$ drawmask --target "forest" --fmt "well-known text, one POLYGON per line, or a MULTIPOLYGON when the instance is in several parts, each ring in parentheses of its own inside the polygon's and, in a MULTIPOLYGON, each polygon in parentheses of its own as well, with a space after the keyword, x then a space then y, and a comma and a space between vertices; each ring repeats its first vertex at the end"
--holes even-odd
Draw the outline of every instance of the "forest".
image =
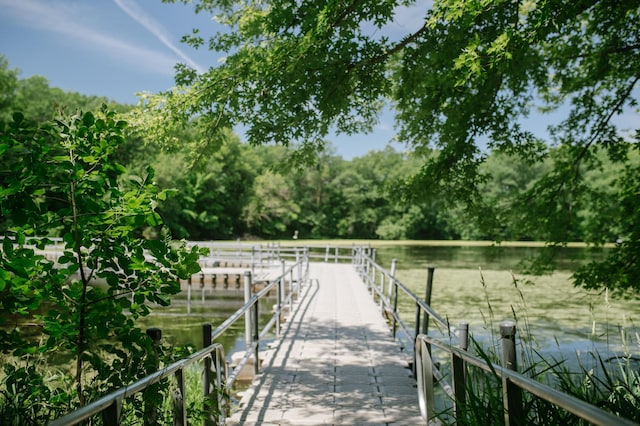
MULTIPOLYGON (((535 183, 551 170, 552 159, 559 148, 551 148, 546 161, 531 163, 516 156, 487 150, 481 173, 487 177, 481 187, 483 212, 470 212, 445 197, 432 194, 408 199, 402 189, 410 178, 418 172, 430 152, 401 152, 391 147, 347 160, 336 154, 329 140, 325 149, 306 164, 294 161, 292 148, 274 145, 252 146, 227 129, 219 148, 194 157, 193 147, 199 140, 195 127, 186 127, 174 136, 180 141, 168 147, 141 135, 128 135, 115 154, 116 160, 125 167, 130 175, 141 175, 150 163, 155 170, 155 181, 160 190, 169 190, 172 194, 158 204, 157 209, 174 238, 194 240, 243 239, 291 239, 294 234, 305 239, 341 238, 346 239, 449 239, 502 241, 509 240, 547 240, 547 229, 513 220, 521 212, 518 206, 535 183)), ((54 119, 63 112, 96 111, 104 104, 125 116, 136 106, 119 104, 104 98, 63 91, 49 86, 46 76, 24 78, 3 59, 0 63, 0 120, 9 121, 14 111, 20 111, 29 119, 43 123, 54 119)), ((613 212, 618 206, 615 188, 611 184, 624 167, 611 161, 604 153, 599 153, 599 166, 585 171, 592 199, 584 199, 567 212, 566 228, 568 241, 614 242, 624 235, 616 221, 606 220, 596 213, 600 208, 613 212)), ((632 165, 639 162, 637 151, 632 151, 632 165)), ((149 226, 148 236, 153 236, 155 230, 149 226)))
POLYGON ((549 252, 532 265, 540 272, 553 268, 553 251, 575 241, 612 247, 603 257, 576 270, 573 284, 635 299, 640 295, 640 133, 635 122, 623 129, 618 119, 625 113, 637 118, 640 74, 640 25, 638 1, 477 1, 302 1, 162 0, 189 4, 196 13, 208 13, 226 28, 206 41, 196 27, 182 42, 226 55, 216 66, 200 72, 184 64, 175 64, 175 88, 141 96, 139 105, 121 105, 109 99, 51 88, 46 76, 23 77, 0 55, 0 308, 0 346, 22 363, 4 363, 5 388, 0 390, 0 417, 31 418, 31 424, 41 424, 146 375, 153 361, 151 341, 133 322, 151 312, 151 306, 170 304, 182 281, 201 269, 197 261, 206 250, 188 246, 181 240, 264 239, 351 239, 534 240, 544 242, 549 252), (389 148, 347 160, 336 154, 329 134, 353 135, 371 130, 385 105, 393 109, 396 135, 407 151, 389 148), (419 8, 421 26, 394 37, 381 36, 399 7, 419 8), (48 377, 46 368, 28 363, 39 355, 68 354, 73 365, 65 375, 48 377), (545 134, 532 134, 522 122, 535 113, 560 114, 545 134), (37 252, 52 243, 49 237, 62 237, 63 254, 54 261, 37 252), (44 336, 36 341, 20 323, 31 318, 44 336), (244 141, 231 129, 245 127, 244 141), (103 279, 105 287, 90 285, 93 278, 103 279))

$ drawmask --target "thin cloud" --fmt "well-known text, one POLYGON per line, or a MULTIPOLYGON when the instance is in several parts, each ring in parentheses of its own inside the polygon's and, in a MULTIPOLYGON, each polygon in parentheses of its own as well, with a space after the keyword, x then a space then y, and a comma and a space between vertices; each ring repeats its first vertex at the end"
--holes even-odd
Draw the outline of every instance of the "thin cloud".
POLYGON ((98 50, 103 54, 111 56, 120 62, 125 62, 130 65, 164 75, 172 75, 175 57, 137 45, 132 44, 131 40, 118 38, 107 33, 98 31, 92 26, 83 24, 86 20, 86 16, 95 15, 95 10, 91 10, 92 4, 85 4, 52 2, 40 0, 0 0, 0 8, 2 8, 2 14, 30 29, 49 32, 62 35, 73 41, 74 45, 94 51, 98 50))
POLYGON ((163 26, 142 10, 134 0, 113 0, 116 5, 130 17, 140 24, 151 33, 164 45, 177 55, 191 67, 195 69, 199 72, 203 72, 203 68, 201 67, 177 46, 172 41, 172 36, 163 26))

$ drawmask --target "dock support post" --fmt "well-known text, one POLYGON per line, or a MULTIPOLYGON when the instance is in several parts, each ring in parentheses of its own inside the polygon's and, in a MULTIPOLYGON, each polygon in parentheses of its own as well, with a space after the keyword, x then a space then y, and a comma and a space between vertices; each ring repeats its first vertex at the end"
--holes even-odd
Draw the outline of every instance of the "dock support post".
MULTIPOLYGON (((502 380, 505 423, 507 426, 512 425, 519 425, 523 424, 522 392, 520 388, 512 383, 507 377, 503 376, 502 380)), ((516 322, 509 320, 500 323, 500 330, 502 349, 502 364, 504 368, 517 372, 517 362, 515 342, 516 328, 516 322)))

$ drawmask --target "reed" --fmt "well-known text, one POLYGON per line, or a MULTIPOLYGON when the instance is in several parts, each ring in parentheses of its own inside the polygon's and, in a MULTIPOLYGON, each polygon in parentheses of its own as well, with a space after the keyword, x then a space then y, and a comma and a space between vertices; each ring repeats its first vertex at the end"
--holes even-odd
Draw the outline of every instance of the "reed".
MULTIPOLYGON (((577 364, 568 364, 569 353, 560 358, 541 352, 529 312, 527 300, 521 288, 530 284, 527 278, 517 278, 512 274, 511 283, 517 297, 511 307, 511 318, 517 322, 519 333, 519 371, 530 378, 555 387, 564 392, 588 402, 614 414, 640 422, 640 357, 634 354, 640 347, 640 340, 637 330, 632 324, 624 323, 619 329, 624 351, 619 355, 610 356, 602 354, 596 349, 589 352, 586 361, 576 354, 577 364)), ((453 401, 440 402, 439 418, 443 424, 455 424, 469 425, 488 424, 497 425, 504 424, 502 382, 495 372, 488 374, 476 368, 469 368, 464 409, 453 418, 453 401)), ((482 316, 484 328, 489 334, 477 339, 472 336, 470 351, 488 363, 500 364, 500 351, 496 312, 484 272, 480 270, 480 282, 483 290, 484 306, 482 316)), ((524 424, 567 425, 582 425, 587 423, 556 406, 525 392, 523 396, 524 424)), ((593 339, 599 338, 610 344, 612 336, 607 333, 612 329, 611 324, 603 324, 594 328, 605 330, 603 334, 589 336, 593 339)), ((605 309, 610 309, 611 302, 608 298, 608 294, 604 291, 602 303, 605 309)), ((444 356, 442 368, 446 378, 451 370, 444 356)), ((445 400, 446 396, 440 395, 445 400)))

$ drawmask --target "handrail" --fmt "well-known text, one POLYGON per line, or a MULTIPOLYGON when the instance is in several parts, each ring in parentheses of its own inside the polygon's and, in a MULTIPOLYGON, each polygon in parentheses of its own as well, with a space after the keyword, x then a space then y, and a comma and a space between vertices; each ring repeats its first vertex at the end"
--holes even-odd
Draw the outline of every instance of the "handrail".
MULTIPOLYGON (((174 374, 179 384, 180 402, 186 398, 182 373, 185 368, 200 361, 205 361, 205 398, 214 398, 209 402, 205 401, 205 410, 210 409, 208 422, 215 425, 227 416, 224 407, 228 407, 228 401, 220 398, 227 398, 241 368, 253 355, 255 370, 259 366, 258 356, 260 336, 264 336, 275 324, 278 328, 280 323, 274 319, 280 316, 282 307, 286 304, 292 302, 294 292, 290 291, 286 298, 281 298, 287 276, 293 278, 294 272, 298 273, 296 282, 298 294, 302 285, 308 281, 308 257, 304 250, 301 256, 299 249, 296 262, 286 268, 282 260, 282 273, 272 280, 262 289, 253 295, 237 310, 222 323, 212 330, 210 325, 206 324, 203 327, 204 348, 190 356, 165 367, 125 387, 116 390, 77 410, 50 422, 51 426, 75 425, 102 413, 104 425, 119 425, 123 400, 174 374), (231 375, 227 374, 227 365, 222 344, 212 342, 219 337, 246 313, 251 313, 251 325, 253 333, 242 361, 231 375), (272 291, 277 286, 279 304, 271 319, 261 332, 259 329, 258 302, 272 291), (211 376, 215 373, 215 381, 210 381, 211 376), (224 389, 226 392, 217 392, 216 389, 224 389)), ((186 414, 184 402, 181 408, 173 411, 179 414, 174 420, 174 424, 186 424, 186 414)), ((251 287, 251 271, 245 271, 245 285, 251 287)))
MULTIPOLYGON (((371 254, 362 254, 356 264, 363 280, 370 290, 373 298, 378 298, 381 309, 392 315, 393 321, 393 336, 396 337, 396 323, 400 325, 402 330, 412 345, 414 360, 414 374, 418 382, 418 400, 422 416, 427 423, 434 417, 433 388, 435 383, 441 386, 454 402, 454 413, 458 415, 466 400, 465 391, 466 365, 472 366, 493 374, 502 380, 505 418, 505 425, 522 423, 522 401, 521 391, 525 391, 561 408, 595 425, 604 426, 614 424, 639 426, 634 422, 615 415, 575 397, 557 390, 527 377, 515 371, 516 366, 515 345, 515 323, 510 321, 501 324, 501 332, 503 347, 503 364, 513 368, 506 368, 477 357, 467 352, 468 340, 468 324, 462 323, 460 328, 453 327, 424 300, 419 297, 395 277, 395 260, 392 261, 391 273, 375 262, 375 251, 371 254), (441 374, 431 360, 431 346, 436 347, 450 354, 452 365, 451 371, 453 387, 444 381, 441 374), (397 308, 398 291, 405 293, 416 306, 415 328, 413 333, 400 317, 397 308), (428 322, 429 317, 438 325, 447 330, 449 339, 455 335, 458 339, 460 348, 429 335, 428 322), (425 315, 421 322, 421 312, 425 315)), ((433 268, 429 268, 427 291, 426 299, 430 299, 430 282, 433 277, 433 268)))
POLYGON ((87 419, 104 411, 115 404, 121 404, 124 399, 144 390, 150 386, 191 365, 214 353, 219 354, 222 359, 224 359, 224 348, 220 343, 216 343, 187 357, 159 370, 128 386, 124 387, 104 396, 93 402, 49 423, 50 426, 69 426, 77 424, 87 419))
MULTIPOLYGON (((571 395, 564 393, 544 384, 529 378, 517 372, 499 365, 488 362, 450 344, 426 335, 422 334, 417 337, 417 342, 424 342, 428 345, 434 346, 460 358, 468 365, 481 369, 486 372, 494 374, 500 379, 504 379, 539 398, 564 409, 591 424, 605 426, 614 424, 619 425, 637 426, 637 423, 610 413, 571 395)), ((422 385, 433 387, 433 381, 424 380, 422 385)), ((431 357, 423 351, 421 355, 425 363, 424 357, 431 357)), ((509 393, 503 392, 505 396, 509 393)))
MULTIPOLYGON (((459 328, 453 327, 430 306, 430 285, 434 268, 430 268, 426 296, 424 301, 395 277, 395 259, 390 272, 381 267, 375 260, 375 249, 360 247, 352 247, 350 256, 343 256, 351 260, 369 289, 374 300, 378 299, 381 308, 393 317, 393 334, 395 338, 397 323, 412 345, 414 373, 418 381, 418 400, 423 417, 427 422, 433 418, 433 396, 434 376, 454 402, 454 414, 459 414, 465 403, 465 383, 467 366, 473 367, 494 375, 502 380, 505 420, 506 425, 522 421, 522 400, 521 391, 525 391, 596 425, 638 425, 631 421, 614 415, 577 398, 559 391, 525 376, 515 371, 515 323, 507 325, 514 328, 510 333, 501 328, 503 347, 503 364, 513 369, 506 368, 466 352, 468 337, 466 323, 459 328), (453 388, 445 382, 431 360, 431 347, 435 347, 450 354, 452 365, 451 371, 453 388), (416 306, 415 328, 412 332, 397 311, 398 296, 402 291, 416 306), (446 329, 449 337, 457 336, 460 348, 428 334, 429 318, 441 328, 446 329)), ((194 354, 132 384, 103 397, 93 403, 52 422, 54 426, 76 424, 101 412, 109 412, 115 420, 124 399, 173 374, 180 381, 182 370, 187 366, 201 360, 205 360, 205 376, 208 377, 209 364, 214 360, 216 375, 214 388, 230 390, 241 368, 253 357, 255 373, 258 372, 258 354, 261 338, 275 326, 279 335, 279 319, 282 307, 287 303, 291 304, 294 292, 290 291, 287 298, 283 298, 285 280, 290 276, 289 286, 293 285, 293 271, 297 271, 297 285, 308 282, 308 261, 313 257, 306 248, 303 257, 293 248, 278 247, 268 247, 275 259, 295 255, 298 262, 287 268, 282 260, 282 273, 260 291, 246 300, 244 305, 213 330, 207 328, 205 334, 213 341, 225 332, 230 326, 244 315, 248 315, 251 326, 247 328, 247 348, 240 362, 231 375, 227 375, 223 349, 218 343, 212 343, 194 354), (261 332, 258 325, 258 301, 275 288, 278 293, 277 310, 261 332)), ((323 261, 337 261, 343 259, 338 250, 346 247, 334 248, 333 256, 328 256, 331 250, 327 247, 323 261)), ((228 406, 228 401, 218 400, 219 394, 214 392, 215 407, 228 406)), ((236 245, 228 244, 239 255, 243 255, 236 245)), ((244 275, 250 284, 251 274, 248 270, 244 275)), ((110 423, 105 420, 105 424, 120 424, 115 421, 110 423)), ((220 414, 223 418, 226 413, 222 409, 220 414)), ((176 424, 184 424, 179 419, 176 424)), ((256 249, 252 248, 254 257, 256 249)))

